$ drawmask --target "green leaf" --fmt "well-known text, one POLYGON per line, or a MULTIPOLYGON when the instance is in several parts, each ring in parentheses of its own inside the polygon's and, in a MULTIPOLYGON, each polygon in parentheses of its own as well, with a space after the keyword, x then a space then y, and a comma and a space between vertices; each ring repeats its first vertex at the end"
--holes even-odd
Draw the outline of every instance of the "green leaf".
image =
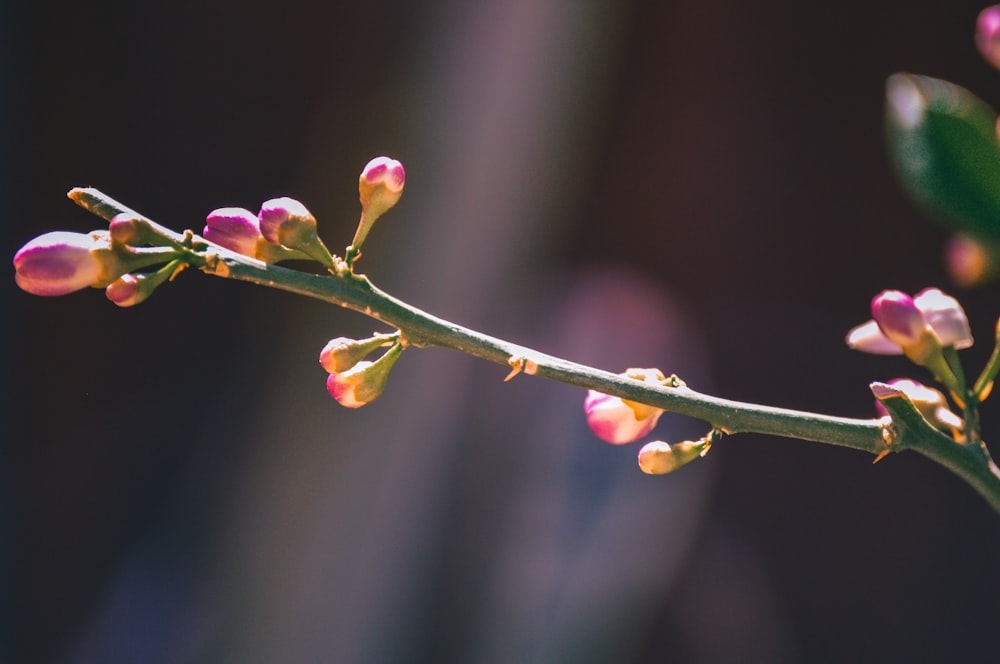
POLYGON ((1000 144, 997 137, 997 112, 963 87, 939 79, 898 72, 888 78, 886 89, 887 99, 887 135, 889 151, 900 179, 910 195, 933 215, 955 228, 981 235, 1000 237, 1000 144))

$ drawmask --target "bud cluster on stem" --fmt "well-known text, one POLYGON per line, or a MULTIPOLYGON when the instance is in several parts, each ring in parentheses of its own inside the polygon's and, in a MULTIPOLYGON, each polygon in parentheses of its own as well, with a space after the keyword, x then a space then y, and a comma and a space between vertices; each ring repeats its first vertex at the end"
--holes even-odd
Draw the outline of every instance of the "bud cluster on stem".
POLYGON ((176 251, 167 247, 131 247, 112 240, 109 231, 98 230, 87 234, 58 231, 47 233, 35 238, 23 246, 14 256, 15 279, 18 286, 29 293, 45 296, 65 295, 88 287, 105 288, 126 273, 169 261, 176 256, 176 251))
POLYGON ((357 340, 341 337, 330 340, 321 351, 319 358, 321 366, 330 374, 327 379, 327 389, 331 396, 342 405, 349 408, 358 408, 375 400, 384 389, 389 372, 402 353, 403 347, 398 334, 388 335, 377 335, 364 340, 357 340), (391 348, 375 361, 370 361, 363 359, 379 348, 390 344, 391 348))
MULTIPOLYGON (((158 272, 121 280, 108 294, 121 305, 137 300, 144 284, 177 271, 168 265, 176 259, 178 268, 188 265, 212 275, 246 281, 312 297, 358 311, 401 330, 393 335, 377 335, 365 340, 333 339, 320 355, 329 393, 341 404, 352 409, 374 401, 384 390, 388 374, 406 346, 451 348, 510 368, 517 359, 526 368, 522 373, 562 381, 588 390, 584 408, 588 423, 597 436, 616 445, 634 441, 650 433, 665 410, 705 420, 713 431, 699 441, 651 442, 640 451, 640 466, 649 473, 666 473, 703 454, 724 433, 756 432, 847 446, 881 456, 889 451, 917 450, 964 478, 1000 512, 1000 472, 978 440, 978 417, 974 408, 986 395, 1000 367, 1000 359, 991 361, 975 383, 978 388, 970 400, 955 352, 972 344, 964 312, 954 299, 932 288, 912 298, 892 291, 878 295, 872 305, 873 320, 852 331, 847 340, 853 347, 873 352, 905 354, 941 377, 944 372, 932 363, 937 356, 953 374, 948 395, 964 410, 962 418, 949 417, 937 398, 924 399, 914 391, 874 382, 871 390, 889 413, 892 420, 843 418, 723 399, 693 391, 675 376, 667 377, 658 369, 631 369, 622 374, 614 374, 553 357, 431 316, 377 289, 368 279, 336 261, 330 275, 320 275, 268 265, 188 232, 176 233, 142 217, 93 189, 76 189, 69 194, 75 202, 110 221, 116 214, 131 213, 135 218, 118 220, 114 241, 98 234, 90 239, 41 238, 25 246, 15 258, 16 278, 23 287, 41 282, 38 292, 69 291, 91 285, 109 285, 133 269, 120 270, 114 278, 106 278, 107 252, 143 257, 142 248, 124 245, 151 232, 157 262, 169 264, 158 272), (916 408, 923 399, 936 406, 927 417, 916 408), (961 436, 947 437, 939 428, 962 426, 961 436), (48 267, 49 257, 69 263, 69 269, 48 267), (365 358, 388 344, 388 349, 374 361, 365 358)), ((255 230, 251 214, 231 210, 214 215, 241 233, 259 241, 260 215, 255 230)), ((249 252, 251 243, 233 243, 249 252)), ((288 217, 306 218, 300 211, 288 217)))

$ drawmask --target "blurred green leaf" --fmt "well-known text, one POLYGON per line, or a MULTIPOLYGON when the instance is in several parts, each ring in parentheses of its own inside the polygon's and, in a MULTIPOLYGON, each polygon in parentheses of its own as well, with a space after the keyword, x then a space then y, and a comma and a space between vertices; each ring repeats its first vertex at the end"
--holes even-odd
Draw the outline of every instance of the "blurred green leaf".
POLYGON ((898 72, 888 78, 887 85, 887 134, 889 150, 898 174, 909 194, 932 214, 955 228, 979 234, 1000 237, 1000 146, 996 129, 997 113, 990 106, 963 87, 939 79, 898 72))

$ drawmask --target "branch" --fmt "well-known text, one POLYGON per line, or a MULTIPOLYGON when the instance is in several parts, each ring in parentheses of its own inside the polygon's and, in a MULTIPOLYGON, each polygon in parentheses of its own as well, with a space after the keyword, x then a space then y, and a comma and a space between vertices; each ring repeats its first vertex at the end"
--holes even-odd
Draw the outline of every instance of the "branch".
POLYGON ((211 243, 187 230, 183 235, 161 226, 94 189, 73 189, 68 196, 81 207, 109 221, 117 214, 127 213, 148 224, 162 244, 183 250, 183 260, 212 275, 235 279, 307 296, 354 310, 400 330, 403 343, 419 347, 434 346, 451 349, 511 368, 511 376, 521 373, 543 377, 703 420, 725 434, 754 432, 848 447, 879 455, 911 449, 925 455, 962 477, 1000 513, 1000 470, 975 446, 962 446, 934 429, 902 394, 892 388, 876 394, 893 416, 891 424, 887 419, 864 419, 844 418, 723 399, 694 391, 679 380, 657 385, 582 365, 481 333, 428 314, 376 288, 365 275, 355 274, 349 265, 335 256, 330 275, 316 275, 280 267, 244 256, 211 243))

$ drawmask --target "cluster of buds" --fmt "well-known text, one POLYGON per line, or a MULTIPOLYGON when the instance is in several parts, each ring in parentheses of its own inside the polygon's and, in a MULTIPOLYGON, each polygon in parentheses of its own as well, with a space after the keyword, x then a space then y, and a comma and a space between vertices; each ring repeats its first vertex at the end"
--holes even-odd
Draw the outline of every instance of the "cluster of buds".
MULTIPOLYGON (((912 297, 900 291, 886 290, 873 298, 871 308, 873 319, 851 330, 846 341, 851 348, 877 354, 902 354, 915 363, 928 369, 946 389, 953 402, 971 418, 976 419, 975 405, 988 396, 1000 365, 1000 347, 994 350, 993 357, 974 384, 967 387, 956 351, 972 347, 973 341, 966 313, 956 299, 934 288, 928 288, 912 297)), ((910 379, 896 379, 886 384, 908 400, 931 426, 951 434, 956 441, 966 441, 966 421, 950 409, 946 393, 910 379)), ((889 414, 878 399, 875 406, 882 416, 889 414)), ((1000 326, 997 333, 1000 342, 1000 326)))
POLYGON ((236 207, 217 208, 208 215, 203 233, 206 239, 237 253, 270 263, 274 263, 291 258, 311 258, 332 270, 334 263, 332 256, 318 236, 316 220, 301 202, 287 196, 266 201, 257 215, 244 208, 236 207))
POLYGON ((389 372, 402 352, 403 346, 397 334, 390 335, 378 334, 368 339, 358 340, 342 337, 330 340, 321 351, 319 358, 320 364, 329 374, 326 385, 329 393, 340 404, 349 408, 357 408, 372 402, 383 392, 389 372), (391 344, 390 348, 376 360, 370 361, 364 359, 377 349, 391 344))
MULTIPOLYGON (((316 219, 302 203, 288 196, 265 201, 256 216, 248 209, 237 207, 219 208, 208 215, 203 235, 207 240, 238 253, 270 263, 296 258, 310 258, 335 271, 335 260, 318 235, 316 219)), ((405 182, 405 172, 400 161, 383 156, 371 160, 364 168, 359 178, 359 195, 362 208, 361 217, 353 241, 345 253, 348 266, 360 256, 360 248, 375 221, 396 204, 402 195, 405 182)))
POLYGON ((35 238, 23 246, 14 256, 15 280, 19 287, 32 294, 46 296, 65 295, 88 287, 105 288, 109 299, 120 306, 130 306, 145 299, 178 268, 172 261, 178 256, 176 250, 169 247, 153 247, 131 246, 129 238, 137 244, 144 242, 143 225, 137 220, 120 215, 113 219, 109 231, 97 230, 87 234, 60 231, 47 233, 35 238), (131 273, 162 263, 167 263, 168 267, 150 276, 131 273))
POLYGON ((883 291, 872 300, 871 309, 873 319, 850 330, 846 341, 851 348, 876 354, 902 354, 915 363, 928 369, 951 390, 960 391, 961 384, 943 352, 948 348, 959 350, 970 347, 973 341, 966 315, 960 304, 952 297, 935 288, 928 288, 913 297, 900 291, 892 290, 883 291))
MULTIPOLYGON (((655 407, 589 389, 584 402, 584 409, 588 425, 594 434, 603 441, 617 445, 632 443, 652 432, 664 410, 655 407)), ((648 443, 639 451, 639 467, 649 474, 665 474, 687 463, 708 450, 707 440, 699 444, 686 441, 672 445, 659 441, 648 443)), ((658 369, 647 369, 629 368, 622 376, 650 384, 662 386, 670 384, 677 379, 667 377, 658 369)))

